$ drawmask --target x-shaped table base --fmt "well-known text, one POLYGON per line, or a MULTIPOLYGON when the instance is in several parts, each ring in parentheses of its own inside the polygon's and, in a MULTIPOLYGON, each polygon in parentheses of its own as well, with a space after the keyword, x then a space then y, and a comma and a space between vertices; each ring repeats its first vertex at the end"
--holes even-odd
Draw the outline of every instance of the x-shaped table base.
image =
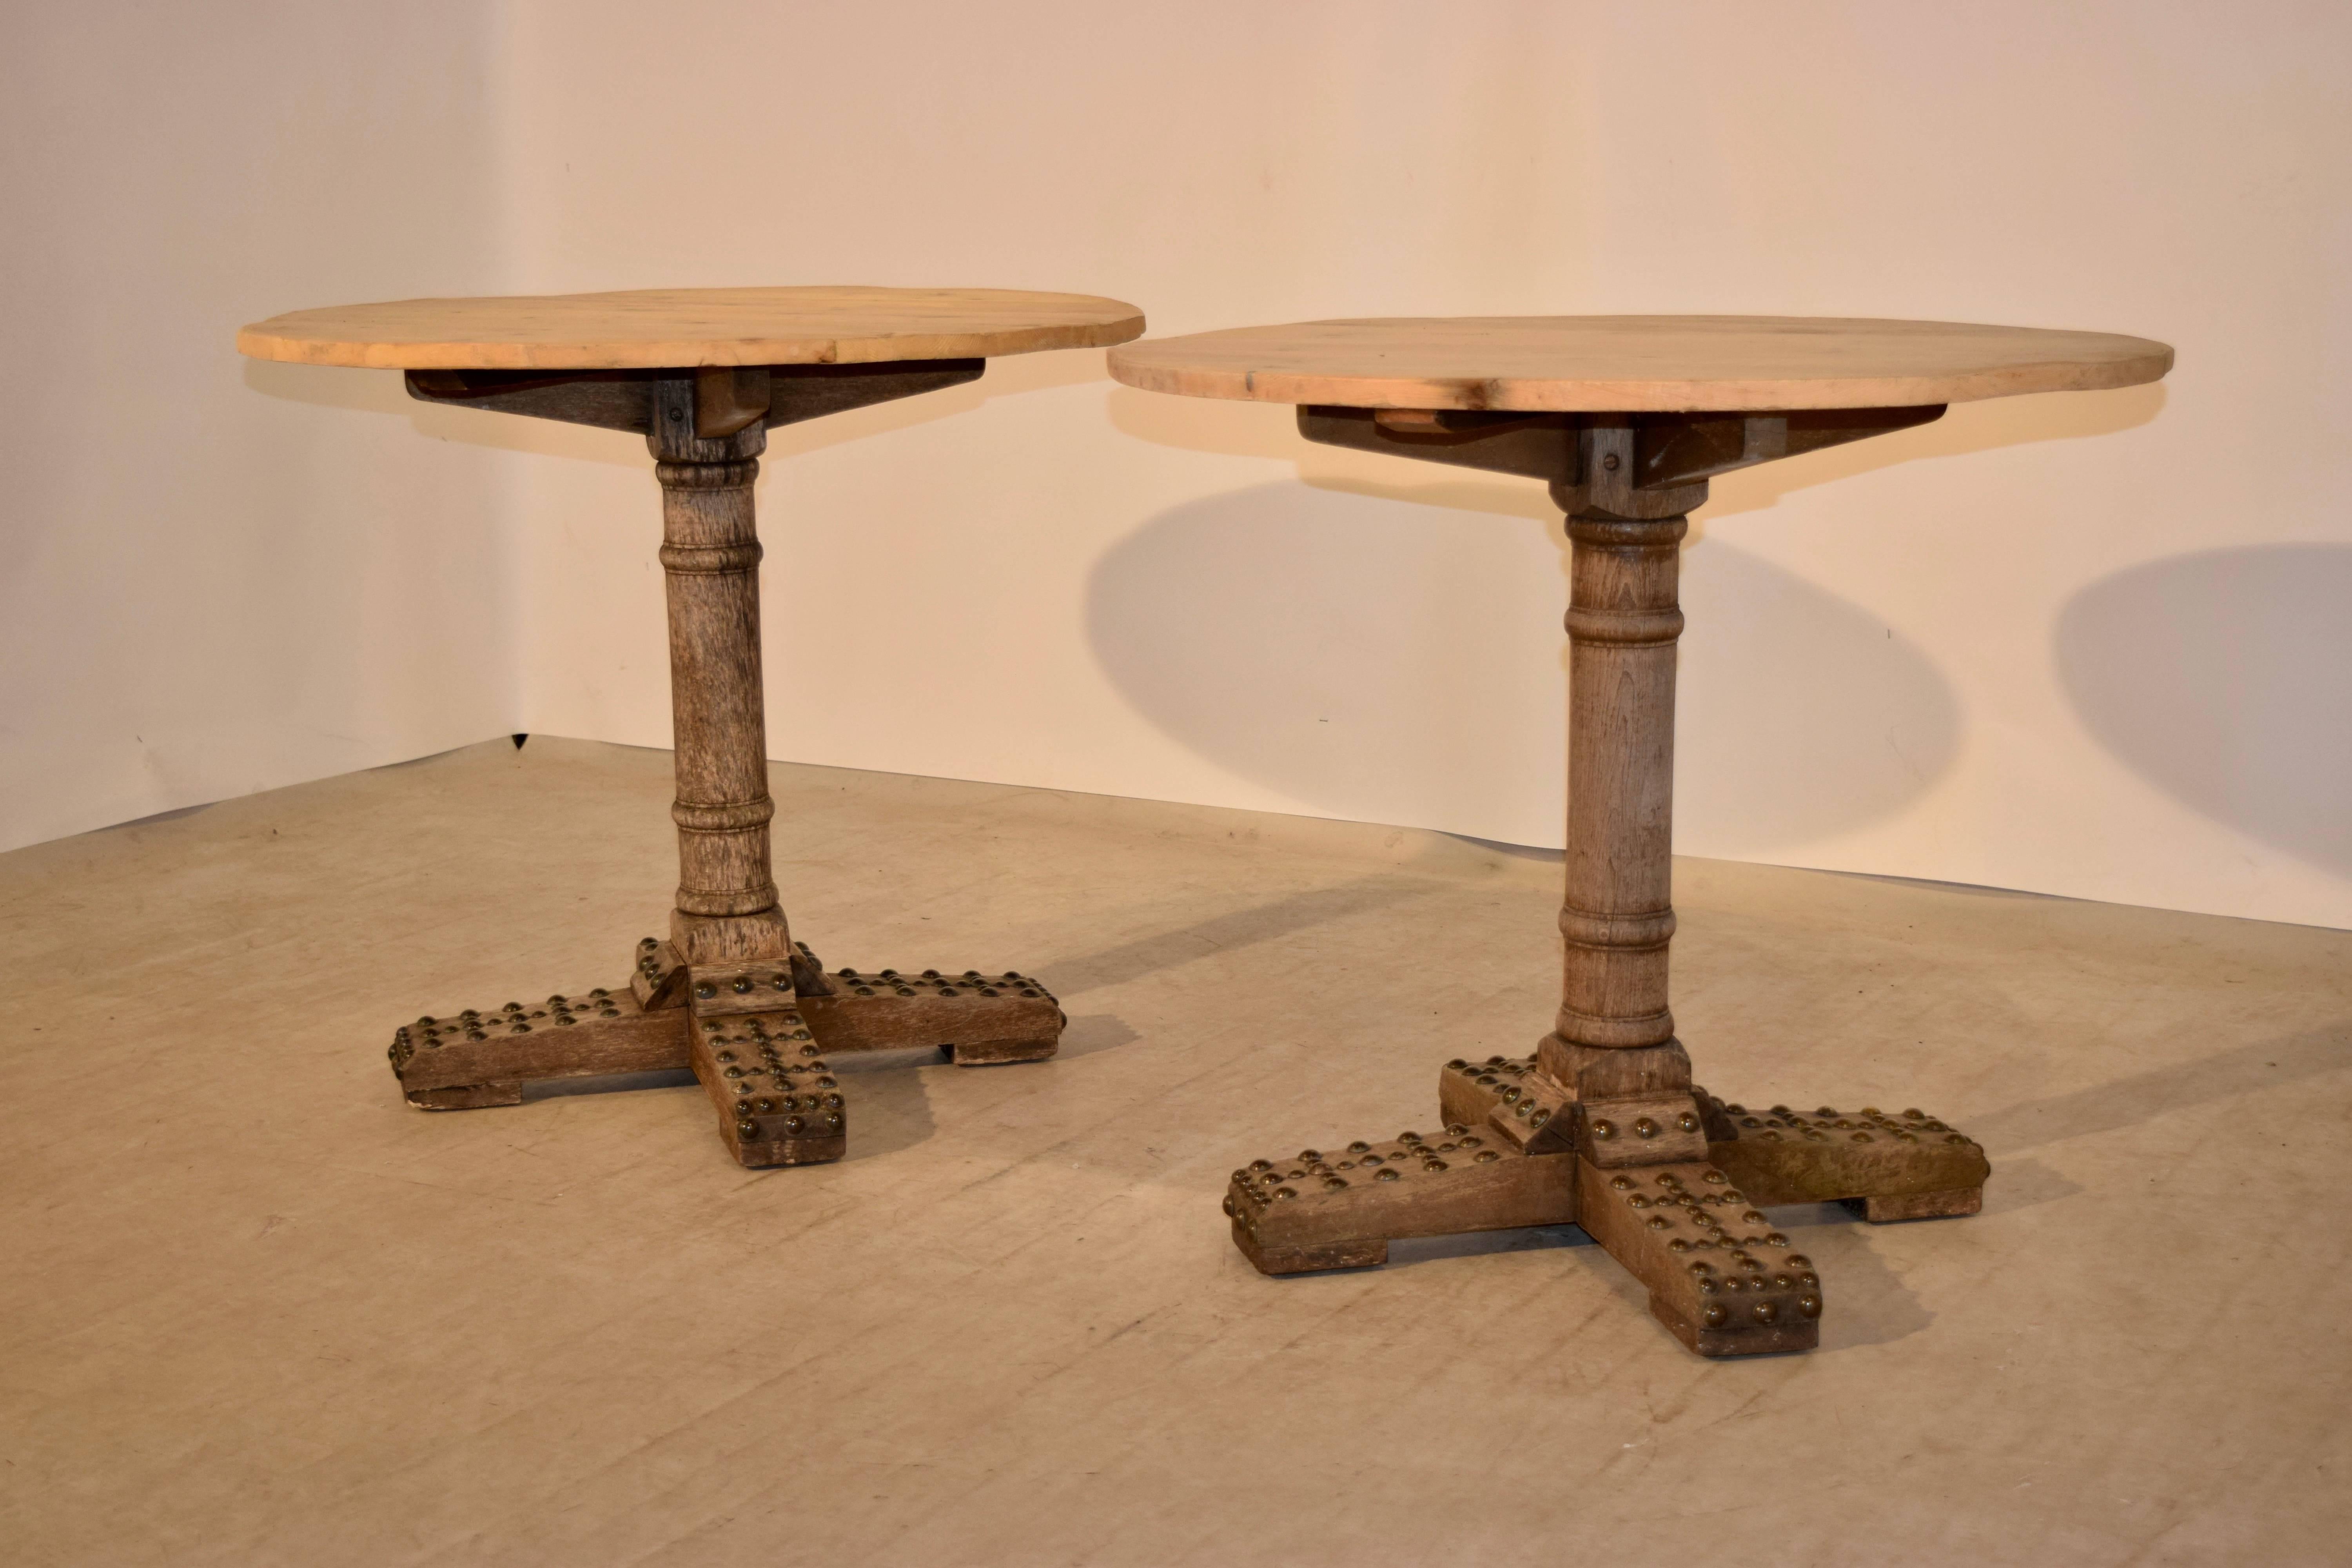
POLYGON ((551 996, 536 1007, 519 1003, 420 1019, 397 1030, 387 1055, 411 1104, 432 1110, 519 1104, 530 1081, 691 1068, 712 1098, 723 1141, 740 1163, 751 1167, 814 1163, 842 1158, 847 1132, 847 1099, 824 1058, 830 1053, 937 1047, 961 1067, 1036 1060, 1054 1056, 1065 1017, 1055 1000, 1035 978, 1010 972, 1000 974, 840 971, 828 976, 804 943, 786 961, 685 964, 672 944, 647 937, 639 945, 637 970, 627 986, 551 996))
POLYGON ((1652 1312, 1694 1352, 1714 1357, 1813 1349, 1825 1298, 1817 1268, 1761 1211, 1773 1205, 1843 1201, 1876 1223, 1978 1213, 1989 1165, 1980 1146, 1924 1112, 1751 1110, 1700 1090, 1579 1105, 1540 1065, 1540 1054, 1523 1059, 1452 1060, 1440 1076, 1441 1135, 1355 1142, 1335 1153, 1307 1148, 1290 1160, 1258 1160, 1234 1173, 1224 1202, 1237 1247, 1269 1276, 1385 1263, 1390 1242, 1408 1237, 1576 1223, 1648 1288, 1652 1312))

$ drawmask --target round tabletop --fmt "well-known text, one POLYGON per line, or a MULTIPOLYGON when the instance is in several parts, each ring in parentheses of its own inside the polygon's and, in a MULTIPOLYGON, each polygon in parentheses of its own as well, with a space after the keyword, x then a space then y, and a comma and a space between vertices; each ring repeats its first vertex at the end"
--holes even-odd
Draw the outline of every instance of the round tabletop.
POLYGON ((412 300, 320 309, 283 314, 240 329, 236 347, 250 357, 314 364, 404 369, 614 370, 961 359, 1121 343, 1139 335, 1145 321, 1136 306, 1100 297, 1006 289, 813 286, 641 290, 567 295, 412 300))
POLYGON ((1131 343, 1108 356, 1113 376, 1138 388, 1185 395, 1371 408, 1623 413, 1654 411, 1720 412, 1919 406, 2038 392, 2116 388, 2160 379, 2172 364, 2173 350, 2154 341, 2105 333, 1875 319, 1702 316, 1589 316, 1337 320, 1222 331, 1131 343))

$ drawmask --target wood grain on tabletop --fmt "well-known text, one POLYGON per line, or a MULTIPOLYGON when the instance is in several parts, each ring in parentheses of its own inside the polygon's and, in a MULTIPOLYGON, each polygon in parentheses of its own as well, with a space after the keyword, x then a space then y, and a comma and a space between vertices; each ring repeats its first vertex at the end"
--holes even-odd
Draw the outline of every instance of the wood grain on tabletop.
POLYGON ((1139 336, 1145 323, 1137 307, 1097 296, 1004 289, 809 286, 640 290, 566 295, 411 300, 295 311, 247 326, 238 332, 237 348, 250 357, 324 365, 410 369, 595 370, 940 360, 1116 344, 1139 336))
POLYGON ((2108 333, 1891 320, 1713 316, 1593 316, 1338 320, 1228 330, 1130 343, 1108 356, 1113 376, 1138 388, 1185 395, 1340 406, 1565 412, 1727 411, 1911 406, 2041 392, 2115 388, 2158 380, 2170 368, 2174 352, 2162 342, 2108 333))

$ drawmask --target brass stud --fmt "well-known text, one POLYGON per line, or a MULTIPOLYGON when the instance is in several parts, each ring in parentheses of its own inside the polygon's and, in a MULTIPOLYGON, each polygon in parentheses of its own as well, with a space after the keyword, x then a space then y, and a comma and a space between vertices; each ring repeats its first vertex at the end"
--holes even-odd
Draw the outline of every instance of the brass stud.
POLYGON ((1816 1294, 1808 1293, 1800 1297, 1796 1304, 1800 1314, 1808 1319, 1820 1317, 1822 1306, 1822 1298, 1816 1294))
POLYGON ((1754 1303, 1750 1310, 1751 1314, 1759 1323, 1769 1324, 1775 1321, 1779 1314, 1779 1304, 1769 1299, 1754 1303))
POLYGON ((695 985, 695 994, 698 999, 708 1000, 716 997, 716 987, 712 983, 703 982, 695 985))
POLYGON ((1360 1154, 1368 1151, 1370 1146, 1368 1142, 1360 1140, 1350 1142, 1348 1146, 1348 1152, 1360 1154))
POLYGON ((1811 1258, 1803 1255, 1793 1255, 1787 1260, 1789 1266, 1795 1268, 1809 1268, 1812 1267, 1811 1258))
POLYGON ((1231 1195, 1227 1194, 1223 1198, 1222 1205, 1223 1213, 1231 1219, 1236 1214, 1231 1195))
POLYGON ((1597 1120, 1591 1123, 1591 1135, 1595 1140, 1604 1142, 1613 1139, 1617 1131, 1613 1123, 1605 1120, 1597 1120))
POLYGON ((1662 1130, 1658 1122, 1651 1118, 1644 1116, 1636 1119, 1633 1124, 1633 1131, 1638 1137, 1647 1140, 1656 1138, 1662 1130))
POLYGON ((1393 1182, 1400 1179, 1400 1173, 1392 1167, 1383 1167, 1376 1173, 1375 1180, 1381 1182, 1393 1182))
POLYGON ((1671 1228, 1672 1221, 1663 1216, 1654 1217, 1648 1221, 1648 1228, 1654 1231, 1660 1231, 1671 1228))
POLYGON ((757 1123, 748 1119, 738 1120, 736 1126, 739 1136, 747 1138, 756 1136, 758 1130, 757 1123))
POLYGON ((1274 1194, 1275 1198, 1286 1200, 1295 1199, 1298 1194, 1293 1187, 1286 1186, 1276 1189, 1274 1194))
POLYGON ((1704 1309, 1702 1316, 1705 1326, 1711 1328, 1720 1328, 1727 1320, 1728 1315, 1725 1308, 1717 1304, 1709 1304, 1704 1309))
POLYGON ((1622 1175, 1612 1178, 1611 1185, 1615 1189, 1621 1191, 1630 1190, 1634 1184, 1631 1179, 1622 1175))
POLYGON ((1500 1158, 1498 1152, 1492 1150, 1483 1150, 1475 1155, 1475 1163, 1491 1163, 1500 1158))
POLYGON ((1694 1112, 1685 1111, 1677 1117, 1677 1126, 1685 1132, 1694 1132, 1699 1130, 1699 1120, 1694 1112))

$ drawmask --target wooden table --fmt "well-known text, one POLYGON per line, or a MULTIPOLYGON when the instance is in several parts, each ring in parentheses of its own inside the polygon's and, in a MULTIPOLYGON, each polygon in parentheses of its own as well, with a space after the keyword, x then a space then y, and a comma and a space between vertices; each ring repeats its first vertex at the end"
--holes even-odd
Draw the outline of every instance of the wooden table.
POLYGON ((1570 746, 1562 999, 1552 1031, 1528 1058, 1449 1060, 1438 1079, 1441 1130, 1255 1161, 1234 1173, 1223 1202, 1236 1246, 1268 1275, 1380 1264, 1398 1237, 1574 1222, 1647 1287, 1652 1311, 1692 1350, 1717 1357, 1812 1348, 1825 1297, 1818 1272, 1761 1210, 1775 1205, 1842 1200, 1873 1223, 1975 1214, 1990 1168, 1979 1144, 1923 1110, 1748 1106, 1697 1088, 1668 1005, 1672 760, 1679 544, 1715 474, 1934 420, 1953 402, 2028 393, 2119 387, 2160 379, 2173 360, 2165 344, 2117 335, 1909 321, 1718 317, 1336 320, 1138 342, 1111 353, 1112 374, 1130 385, 1177 395, 1294 403, 1307 439, 1549 480, 1571 540, 1570 746))
POLYGON ((1040 1059, 1055 1053, 1065 1017, 1045 985, 1020 973, 824 969, 807 945, 792 940, 772 870, 753 486, 769 427, 973 381, 992 355, 1122 343, 1143 330, 1140 312, 1119 301, 1084 296, 990 289, 764 288, 402 301, 296 312, 243 328, 237 347, 253 357, 314 364, 402 369, 418 399, 632 431, 647 438, 663 493, 677 794, 674 807, 682 877, 667 938, 644 937, 626 980, 581 992, 425 1016, 396 1030, 388 1055, 410 1103, 431 1110, 517 1104, 530 1080, 691 1067, 712 1097, 723 1142, 745 1167, 819 1163, 845 1152, 847 1105, 824 1053, 916 1046, 945 1047, 960 1066, 1040 1059))

